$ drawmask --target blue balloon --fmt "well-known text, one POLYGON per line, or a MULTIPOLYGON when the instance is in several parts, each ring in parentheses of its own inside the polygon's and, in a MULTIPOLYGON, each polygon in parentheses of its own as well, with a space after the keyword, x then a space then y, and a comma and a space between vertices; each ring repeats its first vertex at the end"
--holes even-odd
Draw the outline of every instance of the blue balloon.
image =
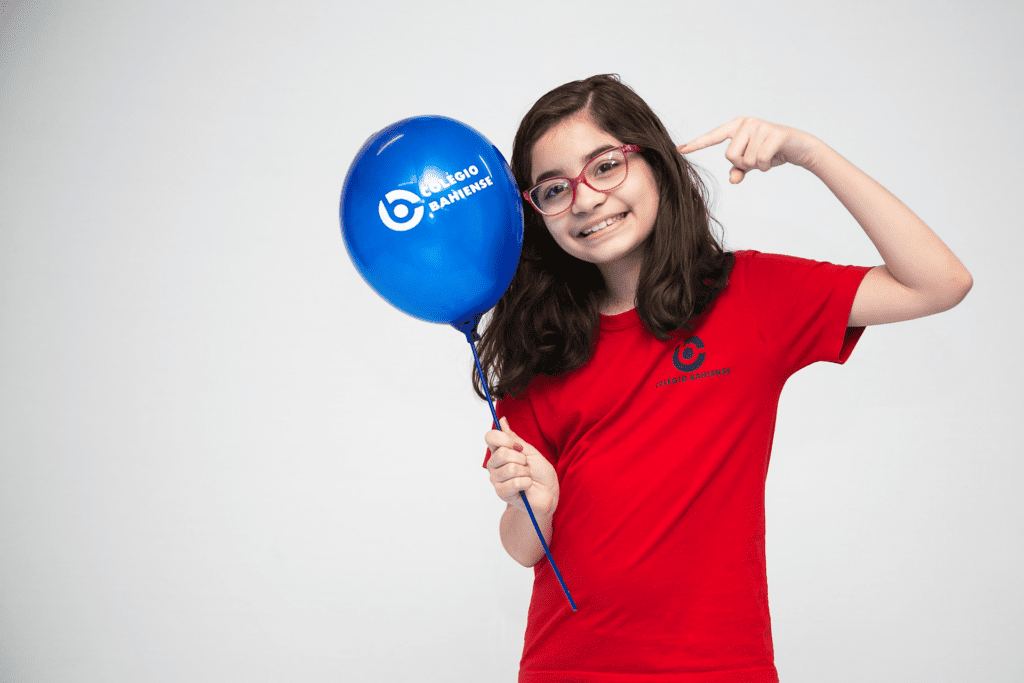
POLYGON ((348 171, 342 191, 340 213, 342 233, 350 257, 367 283, 393 306, 417 318, 430 322, 451 324, 470 336, 483 313, 492 308, 510 284, 518 263, 523 241, 523 218, 521 198, 509 166, 498 149, 473 128, 447 117, 423 116, 402 120, 378 132, 363 145, 348 171))

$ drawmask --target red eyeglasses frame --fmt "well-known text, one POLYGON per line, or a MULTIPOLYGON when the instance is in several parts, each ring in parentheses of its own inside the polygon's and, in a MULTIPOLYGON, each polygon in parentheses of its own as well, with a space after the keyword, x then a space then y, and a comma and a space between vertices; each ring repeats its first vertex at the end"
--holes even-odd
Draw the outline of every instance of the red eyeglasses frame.
POLYGON ((575 202, 575 195, 577 184, 584 183, 594 191, 607 194, 618 188, 628 176, 628 152, 639 152, 644 149, 637 145, 627 144, 619 147, 604 151, 596 155, 587 161, 577 178, 559 177, 548 178, 536 184, 522 193, 525 199, 541 216, 550 217, 558 216, 571 209, 575 202), (607 190, 599 190, 591 185, 585 178, 586 170, 592 162, 609 153, 621 150, 626 160, 626 174, 619 184, 607 190), (566 208, 556 214, 545 214, 534 202, 530 194, 542 184, 559 179, 566 180, 571 184, 572 200, 566 208))

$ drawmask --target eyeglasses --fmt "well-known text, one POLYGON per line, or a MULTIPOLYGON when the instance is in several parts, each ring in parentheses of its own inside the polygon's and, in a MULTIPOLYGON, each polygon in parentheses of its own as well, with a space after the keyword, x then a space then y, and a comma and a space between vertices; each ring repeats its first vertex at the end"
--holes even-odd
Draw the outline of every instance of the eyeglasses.
POLYGON ((588 161, 580 175, 573 179, 562 177, 551 178, 543 181, 522 194, 538 212, 545 216, 554 216, 563 213, 574 204, 577 185, 582 182, 595 191, 607 193, 613 190, 623 183, 628 173, 628 152, 639 152, 643 149, 636 145, 624 145, 618 148, 601 153, 588 161))

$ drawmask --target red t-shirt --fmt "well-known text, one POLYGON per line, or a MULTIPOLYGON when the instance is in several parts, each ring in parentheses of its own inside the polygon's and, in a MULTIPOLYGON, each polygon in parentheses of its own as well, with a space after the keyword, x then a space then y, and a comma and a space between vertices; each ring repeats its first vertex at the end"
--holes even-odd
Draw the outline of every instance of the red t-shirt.
POLYGON ((864 329, 846 327, 855 292, 868 269, 750 251, 738 252, 728 285, 695 325, 662 343, 646 329, 635 310, 601 318, 595 354, 585 366, 563 377, 537 376, 520 396, 499 401, 496 410, 522 439, 536 447, 556 468, 561 488, 549 548, 578 607, 574 614, 546 558, 537 563, 519 677, 521 683, 613 682, 618 683, 776 683, 766 577, 764 493, 779 397, 787 377, 813 361, 845 362, 864 329))

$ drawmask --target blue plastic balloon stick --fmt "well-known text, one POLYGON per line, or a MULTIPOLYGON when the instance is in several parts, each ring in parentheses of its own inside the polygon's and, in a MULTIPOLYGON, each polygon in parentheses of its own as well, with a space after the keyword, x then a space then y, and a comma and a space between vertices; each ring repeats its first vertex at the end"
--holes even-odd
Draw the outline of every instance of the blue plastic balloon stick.
MULTIPOLYGON (((576 605, 550 552, 541 530, 526 496, 524 490, 520 494, 550 564, 566 596, 573 611, 577 611, 576 605)), ((501 430, 500 422, 498 421, 491 396, 489 392, 488 385, 481 366, 474 341, 479 340, 479 336, 476 332, 476 325, 471 330, 456 326, 464 332, 473 352, 476 365, 488 402, 497 429, 501 430)))

